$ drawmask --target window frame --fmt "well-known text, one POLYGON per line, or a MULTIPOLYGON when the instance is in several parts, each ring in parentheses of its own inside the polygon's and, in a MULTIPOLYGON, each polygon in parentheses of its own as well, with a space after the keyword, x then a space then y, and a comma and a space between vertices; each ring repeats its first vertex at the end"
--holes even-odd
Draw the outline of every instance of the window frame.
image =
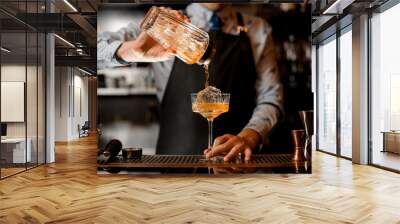
POLYGON ((337 153, 339 157, 344 158, 348 160, 352 160, 352 158, 347 156, 342 155, 342 147, 341 149, 342 143, 341 134, 342 130, 341 121, 342 121, 341 116, 341 105, 342 101, 341 92, 342 71, 341 62, 341 53, 340 49, 341 49, 340 45, 341 40, 340 40, 343 35, 349 32, 352 32, 352 23, 350 23, 343 28, 338 31, 339 35, 337 39, 337 94, 337 122, 337 153))
MULTIPOLYGON (((321 46, 331 42, 332 41, 336 41, 336 53, 338 45, 337 40, 337 33, 335 33, 320 41, 316 46, 316 67, 317 65, 316 72, 316 123, 316 147, 317 151, 320 151, 328 154, 335 155, 337 155, 336 154, 328 151, 320 148, 320 144, 319 137, 320 132, 319 125, 320 121, 319 110, 321 102, 319 89, 321 84, 321 76, 319 71, 320 65, 320 58, 319 49, 321 46)), ((336 85, 337 83, 337 56, 336 58, 336 85)), ((336 137, 336 153, 337 153, 337 135, 336 137)), ((337 84, 336 86, 336 92, 337 90, 337 84)), ((336 133, 337 131, 337 126, 336 128, 336 133)), ((337 102, 337 98, 336 96, 336 100, 337 102)))
POLYGON ((368 74, 367 73, 368 81, 368 121, 368 153, 367 151, 368 156, 367 160, 368 165, 379 168, 385 170, 397 173, 400 173, 400 170, 381 165, 373 162, 373 155, 374 151, 373 142, 373 138, 372 121, 373 117, 372 108, 373 107, 372 96, 373 91, 372 84, 372 75, 373 77, 372 69, 373 71, 372 64, 372 55, 373 51, 372 47, 373 43, 372 44, 373 39, 372 30, 372 20, 375 14, 379 14, 383 13, 391 8, 400 4, 400 0, 389 0, 377 7, 368 11, 368 33, 367 31, 368 39, 368 66, 367 70, 368 74))
MULTIPOLYGON (((316 98, 316 106, 315 110, 316 122, 316 150, 321 152, 341 158, 348 160, 352 160, 352 158, 342 155, 341 150, 341 129, 340 106, 341 101, 340 92, 341 71, 340 62, 340 37, 348 32, 352 32, 352 22, 350 22, 344 26, 340 28, 338 27, 334 33, 324 39, 317 42, 316 47, 316 70, 315 68, 316 74, 316 91, 317 89, 316 98), (320 56, 318 52, 320 45, 327 43, 331 41, 336 41, 336 102, 336 153, 329 152, 325 150, 320 148, 319 137, 320 130, 318 125, 320 120, 319 117, 320 99, 318 91, 320 85, 319 62, 320 56)), ((343 20, 348 20, 348 18, 344 17, 343 20)), ((338 23, 342 22, 339 19, 338 23)))

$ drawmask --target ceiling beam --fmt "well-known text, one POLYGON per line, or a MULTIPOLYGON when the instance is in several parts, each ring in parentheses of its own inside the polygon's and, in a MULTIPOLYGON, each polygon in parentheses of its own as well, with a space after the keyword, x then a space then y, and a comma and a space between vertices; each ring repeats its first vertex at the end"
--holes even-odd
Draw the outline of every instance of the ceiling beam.
POLYGON ((96 71, 97 67, 97 62, 95 57, 89 56, 55 56, 55 65, 58 66, 69 66, 84 67, 88 68, 93 71, 96 71))

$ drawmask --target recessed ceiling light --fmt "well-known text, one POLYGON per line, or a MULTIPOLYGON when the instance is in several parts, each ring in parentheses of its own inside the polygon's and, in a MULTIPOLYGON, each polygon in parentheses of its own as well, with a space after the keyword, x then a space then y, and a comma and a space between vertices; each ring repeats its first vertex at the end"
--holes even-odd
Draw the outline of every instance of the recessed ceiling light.
POLYGON ((65 4, 67 4, 73 11, 78 12, 78 10, 67 0, 63 0, 65 4))
POLYGON ((53 35, 68 45, 74 48, 75 48, 75 45, 68 41, 62 37, 56 34, 53 35))
POLYGON ((78 71, 79 70, 84 73, 88 75, 93 75, 91 73, 85 70, 78 67, 78 71))
POLYGON ((0 47, 1 51, 3 51, 7 53, 10 53, 12 51, 4 47, 1 47, 1 49, 0 47))
POLYGON ((356 0, 337 0, 331 4, 328 8, 324 10, 322 14, 342 14, 344 9, 353 3, 356 0))

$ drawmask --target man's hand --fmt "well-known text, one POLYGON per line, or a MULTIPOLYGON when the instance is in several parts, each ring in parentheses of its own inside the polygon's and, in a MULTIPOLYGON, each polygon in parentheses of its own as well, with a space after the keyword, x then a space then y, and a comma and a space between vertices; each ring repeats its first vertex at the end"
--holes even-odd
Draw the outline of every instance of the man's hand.
POLYGON ((224 155, 224 161, 230 161, 234 159, 240 153, 244 153, 245 157, 245 161, 249 161, 251 159, 252 151, 260 144, 261 138, 257 132, 251 129, 243 129, 237 136, 228 134, 226 134, 215 139, 212 149, 208 149, 204 150, 204 155, 208 158, 219 155, 224 155))
POLYGON ((166 49, 159 44, 146 33, 142 32, 136 40, 124 42, 121 46, 116 53, 118 57, 128 62, 154 62, 165 61, 174 57, 174 52, 166 49))
MULTIPOLYGON (((135 40, 129 41, 124 42, 120 47, 116 53, 117 56, 125 61, 130 62, 154 62, 165 61, 171 59, 176 55, 173 49, 166 49, 152 38, 145 32, 141 32, 139 36, 135 40)), ((189 18, 185 16, 182 12, 175 10, 169 9, 171 8, 160 7, 160 9, 169 13, 170 14, 187 22, 190 22, 189 18)))

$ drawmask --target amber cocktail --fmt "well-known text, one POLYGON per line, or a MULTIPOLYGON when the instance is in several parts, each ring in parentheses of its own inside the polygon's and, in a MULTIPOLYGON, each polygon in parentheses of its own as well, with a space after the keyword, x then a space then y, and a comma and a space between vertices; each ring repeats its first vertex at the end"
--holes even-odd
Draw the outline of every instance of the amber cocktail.
POLYGON ((212 148, 213 139, 212 132, 213 127, 212 127, 214 119, 223 113, 228 112, 229 106, 230 94, 224 94, 226 93, 210 96, 201 96, 197 94, 193 93, 191 94, 192 108, 193 112, 199 113, 208 120, 209 131, 208 136, 208 149, 212 148))

